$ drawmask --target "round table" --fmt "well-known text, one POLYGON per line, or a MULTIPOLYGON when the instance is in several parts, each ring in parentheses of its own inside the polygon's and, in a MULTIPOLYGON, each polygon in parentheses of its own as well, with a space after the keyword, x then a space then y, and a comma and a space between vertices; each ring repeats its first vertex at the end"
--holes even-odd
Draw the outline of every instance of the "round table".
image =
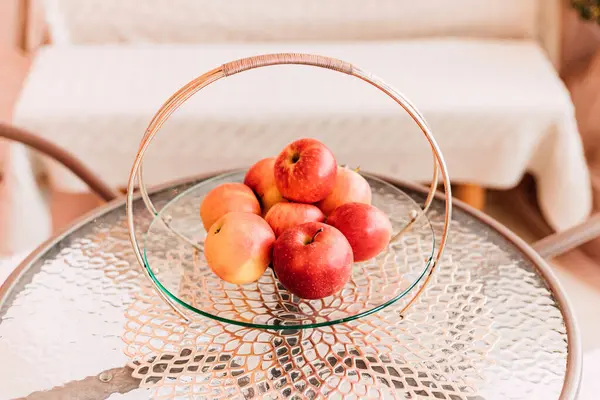
MULTIPOLYGON (((177 398, 416 398, 458 400, 489 399, 572 399, 576 396, 581 370, 581 347, 574 317, 548 265, 532 249, 504 227, 480 213, 460 204, 456 205, 448 248, 432 282, 404 319, 398 316, 396 304, 368 317, 331 327, 291 331, 264 331, 224 324, 198 317, 188 327, 179 321, 150 289, 134 257, 127 232, 124 201, 118 200, 98 209, 40 247, 10 277, 0 290, 0 397, 111 399, 177 398)), ((161 206, 198 180, 174 184, 153 192, 152 199, 161 206)), ((443 200, 436 198, 428 216, 437 232, 442 228, 443 200)), ((135 204, 136 225, 142 233, 152 220, 139 200, 135 204)), ((420 203, 425 193, 419 187, 393 181, 420 203)))

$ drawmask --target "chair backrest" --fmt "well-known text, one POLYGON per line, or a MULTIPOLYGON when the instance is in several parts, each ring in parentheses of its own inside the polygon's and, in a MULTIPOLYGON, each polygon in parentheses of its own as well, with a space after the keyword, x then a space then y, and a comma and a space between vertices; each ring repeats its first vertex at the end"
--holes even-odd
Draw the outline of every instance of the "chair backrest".
POLYGON ((44 0, 53 42, 59 44, 72 43, 81 44, 149 42, 156 43, 208 43, 257 41, 364 40, 383 40, 407 38, 445 36, 507 38, 535 38, 539 36, 541 15, 547 7, 555 7, 558 1, 554 0, 430 0, 426 1, 406 0, 149 0, 137 1, 108 0, 44 0))
POLYGON ((88 185, 90 189, 102 199, 106 201, 110 201, 115 199, 119 196, 113 189, 76 157, 64 149, 49 141, 42 137, 29 132, 23 129, 0 123, 0 139, 5 139, 21 143, 39 152, 61 164, 88 185))

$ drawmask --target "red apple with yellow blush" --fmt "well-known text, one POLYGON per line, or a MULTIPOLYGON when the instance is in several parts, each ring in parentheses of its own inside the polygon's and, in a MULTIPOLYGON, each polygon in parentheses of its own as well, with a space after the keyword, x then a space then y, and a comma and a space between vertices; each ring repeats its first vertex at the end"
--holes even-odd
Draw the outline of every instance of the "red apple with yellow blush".
POLYGON ((316 204, 326 216, 328 215, 338 207, 346 203, 355 202, 367 204, 371 204, 372 195, 370 186, 364 177, 359 174, 358 172, 347 167, 338 167, 337 172, 335 185, 333 190, 327 197, 316 204))
POLYGON ((258 280, 270 264, 273 246, 275 241, 275 236, 271 228, 260 216, 250 213, 232 212, 223 216, 212 225, 208 231, 204 244, 204 255, 209 266, 216 275, 227 282, 235 284, 246 284, 258 280))
POLYGON ((274 174, 276 185, 283 197, 289 200, 302 203, 314 203, 323 199, 331 193, 335 185, 337 169, 336 161, 331 151, 321 142, 317 140, 308 138, 295 141, 286 146, 276 159, 274 167, 274 174))
POLYGON ((261 205, 263 215, 266 215, 270 208, 276 204, 286 200, 283 197, 279 191, 275 182, 274 173, 275 157, 263 159, 254 164, 248 171, 244 180, 244 184, 254 191, 261 205))
POLYGON ((329 296, 341 290, 351 277, 353 259, 352 250, 348 241, 340 231, 333 227, 319 222, 310 222, 286 230, 276 241, 273 250, 273 266, 278 279, 291 292, 302 298, 309 299, 318 299, 329 296))
POLYGON ((200 208, 200 213, 203 224, 206 231, 221 217, 230 212, 245 212, 260 215, 261 211, 260 205, 252 190, 247 186, 241 183, 224 183, 209 191, 202 201, 200 208))
POLYGON ((288 229, 308 222, 323 222, 326 218, 319 208, 313 205, 300 203, 293 203, 289 202, 275 204, 270 210, 265 217, 266 222, 270 225, 274 232, 276 237, 278 237, 288 229))
POLYGON ((360 203, 346 203, 333 211, 327 219, 327 223, 342 232, 352 247, 354 260, 358 262, 370 259, 378 255, 388 244, 390 240, 392 232, 392 225, 387 215, 375 207, 371 205, 360 203))

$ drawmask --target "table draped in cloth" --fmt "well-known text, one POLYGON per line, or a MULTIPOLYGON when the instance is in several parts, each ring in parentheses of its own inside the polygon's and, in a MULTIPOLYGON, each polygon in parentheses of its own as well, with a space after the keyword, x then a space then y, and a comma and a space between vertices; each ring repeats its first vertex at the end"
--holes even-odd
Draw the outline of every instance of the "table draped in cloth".
MULTIPOLYGON (((113 186, 124 186, 141 138, 152 116, 169 96, 188 81, 227 61, 262 53, 303 52, 342 58, 378 76, 412 100, 428 121, 448 163, 451 181, 473 183, 492 188, 512 188, 527 171, 536 176, 542 212, 553 227, 562 230, 586 219, 591 207, 590 185, 583 151, 569 94, 540 47, 534 41, 433 39, 396 41, 193 45, 122 45, 46 47, 40 51, 16 109, 15 124, 39 134, 73 152, 113 186)), ((360 80, 332 71, 302 66, 280 66, 254 70, 222 80, 195 96, 170 118, 149 150, 144 166, 146 183, 152 185, 208 171, 247 166, 261 158, 276 155, 285 144, 300 137, 314 137, 323 141, 332 149, 340 164, 360 165, 363 170, 425 183, 432 177, 432 158, 426 141, 408 115, 389 98, 360 80)), ((52 184, 61 190, 82 191, 86 188, 64 169, 42 160, 41 169, 50 176, 52 184)), ((26 241, 44 229, 38 216, 29 220, 23 213, 12 224, 16 242, 26 241)), ((36 169, 15 165, 24 159, 17 145, 13 146, 12 169, 16 181, 31 182, 26 176, 36 169)), ((17 190, 38 190, 27 183, 17 190)), ((26 203, 32 197, 14 193, 26 203)), ((17 207, 30 207, 20 201, 17 207)))

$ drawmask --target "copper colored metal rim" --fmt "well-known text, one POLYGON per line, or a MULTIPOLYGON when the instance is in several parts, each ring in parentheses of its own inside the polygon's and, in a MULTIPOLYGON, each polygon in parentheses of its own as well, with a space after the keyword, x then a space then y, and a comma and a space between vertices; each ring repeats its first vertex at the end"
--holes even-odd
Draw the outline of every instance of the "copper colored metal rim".
MULTIPOLYGON (((500 234, 517 248, 534 266, 546 281, 561 311, 566 328, 568 340, 567 346, 567 364, 564 383, 559 400, 576 400, 579 389, 582 372, 582 348, 580 332, 570 303, 551 268, 543 258, 533 250, 533 248, 498 221, 480 211, 473 208, 465 203, 455 199, 454 204, 457 208, 483 223, 500 234)), ((97 208, 83 216, 59 234, 48 240, 31 253, 11 274, 0 287, 0 309, 18 280, 42 255, 67 236, 86 224, 107 213, 125 205, 125 199, 120 198, 97 208)), ((212 173, 193 178, 189 178, 155 188, 150 192, 154 194, 171 187, 201 181, 217 174, 212 173)), ((427 189, 416 184, 379 175, 382 178, 401 188, 406 188, 424 194, 428 193, 427 189)), ((437 194, 435 199, 443 201, 443 195, 437 194)), ((136 200, 141 199, 138 194, 136 200)))

